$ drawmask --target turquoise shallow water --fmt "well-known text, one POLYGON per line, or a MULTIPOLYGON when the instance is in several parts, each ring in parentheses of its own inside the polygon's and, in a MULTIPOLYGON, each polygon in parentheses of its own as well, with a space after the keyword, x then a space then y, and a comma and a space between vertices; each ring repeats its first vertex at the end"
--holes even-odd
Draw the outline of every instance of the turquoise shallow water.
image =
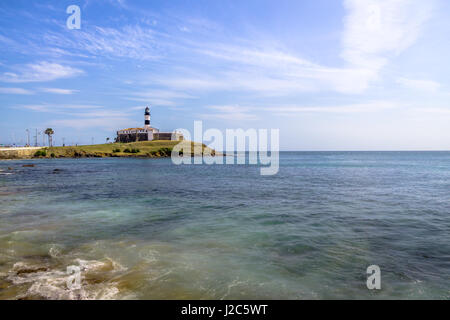
POLYGON ((327 299, 350 298, 450 299, 450 152, 285 152, 280 154, 280 172, 274 176, 260 176, 258 165, 173 165, 170 159, 72 159, 0 161, 0 299, 96 299, 327 299), (366 268, 373 263, 381 267, 382 290, 372 292, 366 288, 366 268), (82 269, 82 289, 68 290, 66 268, 72 264, 82 269), (27 163, 36 164, 34 168, 21 167, 27 163))

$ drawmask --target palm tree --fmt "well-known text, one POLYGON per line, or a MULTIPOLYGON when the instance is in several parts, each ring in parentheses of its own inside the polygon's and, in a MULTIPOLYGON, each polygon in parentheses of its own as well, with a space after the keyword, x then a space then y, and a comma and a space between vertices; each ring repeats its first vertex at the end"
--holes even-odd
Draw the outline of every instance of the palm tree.
POLYGON ((52 147, 52 136, 54 133, 53 129, 51 128, 47 128, 44 132, 45 135, 48 135, 49 145, 49 147, 52 147))
POLYGON ((108 136, 106 139, 106 142, 107 144, 110 139, 108 136))

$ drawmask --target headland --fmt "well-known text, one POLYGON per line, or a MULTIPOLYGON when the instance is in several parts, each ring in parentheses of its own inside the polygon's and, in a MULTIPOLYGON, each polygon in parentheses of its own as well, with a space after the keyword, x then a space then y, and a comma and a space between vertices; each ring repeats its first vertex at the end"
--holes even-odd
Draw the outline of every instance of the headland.
POLYGON ((8 148, 0 149, 0 159, 22 159, 45 158, 83 158, 94 157, 98 158, 111 157, 128 157, 153 158, 170 157, 173 149, 175 145, 180 144, 185 147, 180 149, 190 150, 191 156, 200 156, 206 153, 216 156, 216 152, 205 145, 201 143, 201 153, 195 150, 200 150, 200 144, 195 142, 187 141, 153 140, 151 141, 142 141, 127 143, 112 143, 91 145, 69 146, 48 147, 12 148, 8 148))

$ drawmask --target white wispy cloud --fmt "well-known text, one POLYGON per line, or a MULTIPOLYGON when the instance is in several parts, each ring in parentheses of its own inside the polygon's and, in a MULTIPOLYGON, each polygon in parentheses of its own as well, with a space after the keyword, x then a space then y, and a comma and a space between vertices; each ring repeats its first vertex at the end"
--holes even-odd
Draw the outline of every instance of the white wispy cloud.
POLYGON ((248 65, 252 65, 260 67, 264 67, 277 68, 285 70, 289 70, 291 66, 317 67, 317 65, 304 59, 285 52, 283 52, 274 48, 269 48, 252 46, 224 45, 226 44, 213 45, 209 44, 208 48, 202 47, 196 50, 198 53, 212 57, 225 60, 242 63, 248 65))
POLYGON ((242 42, 238 45, 231 42, 222 44, 212 43, 191 43, 192 50, 209 59, 219 62, 222 68, 214 73, 182 72, 154 79, 158 83, 180 90, 217 90, 249 91, 264 95, 288 95, 300 92, 331 91, 349 94, 361 93, 368 89, 371 83, 379 79, 380 73, 390 60, 406 50, 418 39, 425 23, 432 15, 433 1, 401 0, 345 0, 345 6, 347 13, 344 20, 344 29, 342 35, 341 56, 345 63, 342 67, 329 66, 307 60, 297 53, 290 52, 282 48, 278 48, 266 43, 242 42))
POLYGON ((148 90, 137 92, 132 93, 133 96, 127 98, 128 100, 144 102, 153 106, 176 106, 178 101, 181 99, 190 99, 194 98, 193 96, 182 92, 171 90, 156 90, 148 90))
POLYGON ((12 46, 16 45, 16 41, 13 40, 0 34, 0 42, 4 44, 6 47, 6 45, 8 46, 12 46))
MULTIPOLYGON (((350 94, 361 93, 368 89, 373 82, 379 79, 381 72, 392 58, 399 55, 416 42, 420 35, 425 24, 431 17, 434 1, 406 0, 344 0, 346 12, 343 25, 340 53, 343 65, 327 65, 305 59, 301 53, 291 51, 270 41, 260 41, 240 38, 214 43, 204 39, 212 39, 218 28, 205 28, 210 22, 202 20, 198 23, 191 19, 184 19, 183 24, 175 29, 185 28, 194 32, 190 33, 171 34, 158 31, 154 25, 127 25, 120 27, 87 26, 68 37, 66 33, 46 32, 42 38, 45 43, 52 43, 52 48, 42 48, 42 52, 49 53, 59 56, 72 55, 87 57, 99 56, 111 59, 123 58, 132 61, 149 61, 157 59, 170 63, 163 75, 151 76, 152 83, 165 87, 169 91, 193 92, 206 91, 245 91, 266 96, 276 96, 293 95, 303 92, 329 91, 350 94), (201 61, 201 64, 190 64, 182 59, 186 56, 194 57, 193 61, 201 61), (204 38, 191 37, 191 33, 199 34, 204 38), (206 61, 212 66, 221 66, 207 69, 206 61)), ((76 75, 79 70, 57 65, 43 68, 38 65, 29 65, 30 72, 8 72, 0 76, 0 80, 12 82, 43 81, 76 75), (55 70, 44 74, 42 69, 55 70)), ((175 106, 178 99, 187 99, 191 97, 181 97, 171 98, 157 95, 151 96, 132 94, 128 99, 146 102, 156 105, 175 106)), ((126 2, 113 2, 119 5, 126 5, 126 2)), ((0 41, 7 42, 8 38, 0 39, 0 41)), ((169 25, 170 19, 164 22, 169 25)))
POLYGON ((140 105, 142 106, 137 106, 127 108, 130 110, 143 110, 148 106, 146 105, 140 105))
MULTIPOLYGON (((122 9, 126 9, 128 8, 127 1, 123 0, 107 0, 104 2, 106 2, 114 6, 118 7, 122 9)), ((92 2, 93 3, 97 1, 89 0, 85 0, 83 5, 83 9, 84 9, 90 6, 92 2)))
POLYGON ((154 82, 161 85, 168 87, 169 89, 182 90, 196 90, 194 91, 203 90, 220 90, 230 88, 231 84, 228 80, 222 77, 216 77, 204 74, 200 72, 194 75, 189 72, 181 75, 168 76, 160 77, 153 78, 154 82))
POLYGON ((236 121, 247 120, 245 121, 252 120, 257 120, 258 118, 254 111, 255 108, 251 107, 244 107, 236 105, 221 105, 219 106, 208 106, 207 109, 211 110, 211 112, 200 114, 199 116, 204 119, 211 119, 232 120, 236 121))
POLYGON ((34 94, 34 92, 33 91, 21 88, 17 88, 3 87, 4 88, 0 88, 0 93, 3 94, 12 94, 23 95, 27 95, 34 94))
POLYGON ((43 82, 50 81, 63 78, 68 78, 80 75, 84 72, 79 69, 68 66, 64 66, 60 64, 43 61, 35 64, 27 64, 22 66, 14 67, 18 71, 10 72, 6 72, 0 75, 0 81, 7 82, 15 83, 36 82, 43 82))
POLYGON ((386 64, 389 58, 393 55, 398 55, 414 43, 421 33, 423 25, 432 15, 433 1, 408 0, 345 0, 344 3, 348 13, 345 19, 345 28, 342 41, 343 46, 342 57, 352 65, 370 69, 377 70, 386 64))
POLYGON ((432 92, 437 92, 441 86, 438 82, 430 80, 409 79, 407 78, 397 78, 396 82, 405 87, 409 89, 416 90, 432 92))
POLYGON ((103 106, 93 105, 74 105, 68 104, 70 105, 60 104, 31 104, 27 105, 22 105, 11 107, 17 109, 23 109, 30 110, 38 112, 47 112, 59 114, 67 114, 69 110, 72 113, 77 110, 81 110, 81 114, 85 114, 86 110, 90 110, 103 109, 103 106))
POLYGON ((130 114, 126 109, 117 110, 98 105, 80 105, 72 104, 68 105, 54 104, 38 104, 34 105, 26 105, 14 106, 13 109, 28 110, 36 112, 41 112, 50 113, 61 118, 48 121, 48 125, 57 127, 60 126, 68 127, 76 129, 99 128, 114 131, 121 127, 126 127, 137 121, 129 118, 130 114))
POLYGON ((49 124, 50 126, 70 128, 77 129, 85 129, 92 128, 103 129, 108 130, 113 132, 119 128, 129 127, 132 122, 129 118, 123 117, 92 117, 94 118, 73 119, 59 119, 50 121, 49 124))
POLYGON ((365 1, 355 0, 345 0, 344 4, 348 13, 345 18, 345 26, 342 39, 342 48, 341 57, 349 64, 350 68, 360 70, 359 83, 362 88, 367 88, 371 81, 378 79, 379 72, 387 65, 390 59, 398 55, 414 44, 421 34, 425 22, 431 18, 433 7, 433 1, 407 0, 369 0, 365 1))
POLYGON ((112 58, 124 58, 140 60, 153 60, 160 57, 161 48, 160 38, 157 38, 156 32, 150 28, 145 28, 138 25, 128 25, 121 28, 102 27, 98 26, 91 28, 84 28, 68 37, 64 34, 52 32, 44 35, 44 41, 51 44, 58 49, 61 48, 70 49, 71 54, 88 54, 94 56, 98 56, 112 58))
MULTIPOLYGON (((271 66, 270 62, 266 64, 262 61, 258 63, 254 60, 250 65, 241 63, 237 56, 237 64, 231 64, 214 74, 197 72, 188 72, 152 78, 153 81, 168 88, 179 90, 208 91, 243 91, 254 92, 264 96, 277 96, 297 94, 301 92, 335 91, 345 93, 359 93, 367 89, 368 84, 367 79, 371 78, 373 72, 369 70, 350 68, 333 68, 310 63, 298 62, 296 56, 290 56, 285 65, 271 66)), ((226 60, 230 61, 232 57, 228 56, 226 60)))
POLYGON ((393 109, 403 105, 403 107, 407 104, 390 101, 371 101, 364 103, 359 103, 336 105, 309 105, 304 106, 298 105, 259 106, 222 105, 207 106, 208 113, 198 114, 201 119, 215 119, 239 121, 241 120, 245 121, 256 120, 260 119, 263 115, 263 113, 272 114, 279 116, 290 117, 306 113, 315 114, 325 113, 330 114, 345 114, 382 112, 388 109, 393 109))
POLYGON ((423 107, 419 108, 414 108, 413 111, 419 113, 423 115, 435 115, 450 116, 450 109, 448 106, 447 108, 443 107, 432 107, 424 108, 426 107, 423 107))
POLYGON ((267 107, 261 108, 264 110, 273 112, 280 115, 291 116, 295 114, 304 113, 356 113, 379 112, 398 107, 399 103, 387 101, 371 101, 366 103, 346 104, 342 105, 316 106, 287 106, 267 107))
POLYGON ((136 122, 135 120, 129 118, 130 114, 125 110, 118 110, 99 106, 83 105, 70 105, 63 108, 54 110, 52 112, 68 118, 61 119, 57 119, 50 121, 50 125, 57 126, 62 126, 77 129, 83 129, 94 128, 103 129, 111 131, 114 131, 122 127, 127 127, 136 122))
POLYGON ((65 114, 70 116, 82 118, 124 118, 129 116, 129 113, 125 111, 118 110, 104 109, 98 109, 96 110, 88 110, 80 112, 65 112, 65 114))
POLYGON ((70 95, 79 92, 78 90, 71 89, 53 88, 42 88, 41 91, 49 93, 59 94, 64 95, 70 95))

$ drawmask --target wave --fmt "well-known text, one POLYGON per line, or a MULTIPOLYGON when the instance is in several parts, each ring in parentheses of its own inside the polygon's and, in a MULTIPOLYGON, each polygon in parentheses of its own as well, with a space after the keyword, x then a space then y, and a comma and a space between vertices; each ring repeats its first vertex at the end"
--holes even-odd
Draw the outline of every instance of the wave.
MULTIPOLYGON (((72 274, 68 272, 61 266, 58 268, 52 266, 48 263, 16 262, 7 274, 5 279, 12 284, 20 288, 19 293, 13 299, 38 299, 61 300, 99 300, 118 299, 122 297, 118 282, 110 280, 119 273, 127 270, 116 262, 109 258, 101 260, 88 260, 76 259, 71 261, 71 267, 76 267, 80 272, 80 286, 71 286, 72 274)), ((49 254, 59 256, 56 249, 52 247, 49 254)))

